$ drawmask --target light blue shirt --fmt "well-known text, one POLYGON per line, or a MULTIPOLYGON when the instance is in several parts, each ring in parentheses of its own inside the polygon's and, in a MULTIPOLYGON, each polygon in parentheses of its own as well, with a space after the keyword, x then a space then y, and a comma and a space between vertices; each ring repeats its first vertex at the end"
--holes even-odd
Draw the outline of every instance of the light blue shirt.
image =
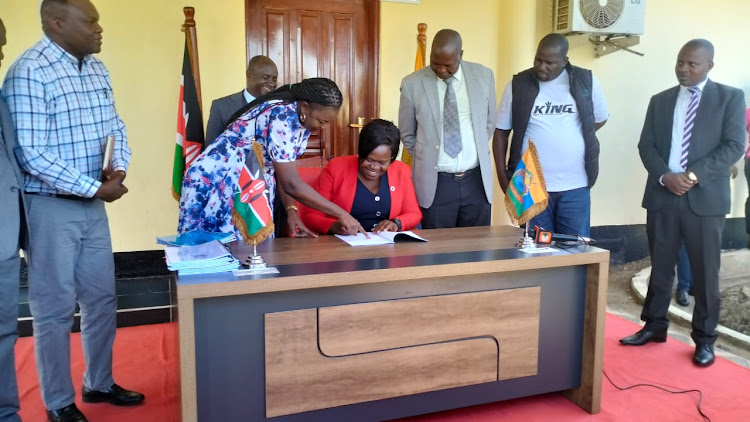
POLYGON ((92 198, 100 187, 105 142, 108 134, 115 135, 115 147, 112 161, 114 170, 127 171, 131 154, 127 141, 125 126, 116 111, 109 73, 103 63, 92 55, 84 57, 79 71, 79 60, 44 35, 42 40, 21 55, 8 70, 3 87, 12 118, 16 127, 18 143, 16 154, 20 166, 24 171, 24 191, 57 194, 72 194, 92 198))

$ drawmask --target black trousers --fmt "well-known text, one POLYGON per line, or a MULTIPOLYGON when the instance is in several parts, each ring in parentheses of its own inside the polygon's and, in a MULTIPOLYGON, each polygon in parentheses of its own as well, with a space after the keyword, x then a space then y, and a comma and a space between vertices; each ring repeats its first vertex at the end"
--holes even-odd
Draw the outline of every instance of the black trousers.
POLYGON ((670 303, 675 274, 675 270, 682 241, 686 244, 693 280, 692 289, 695 301, 692 323, 692 337, 695 342, 712 344, 717 338, 716 328, 718 324, 720 308, 719 274, 722 234, 726 216, 699 216, 690 209, 687 196, 683 195, 656 211, 648 210, 647 215, 647 231, 652 268, 648 291, 640 319, 646 322, 646 328, 657 333, 666 331, 668 325, 667 312, 670 303))
POLYGON ((438 173, 438 178, 435 197, 432 205, 428 208, 421 208, 423 216, 422 221, 422 229, 440 228, 483 226, 491 225, 491 205, 487 200, 484 190, 480 168, 476 167, 463 173, 438 173))

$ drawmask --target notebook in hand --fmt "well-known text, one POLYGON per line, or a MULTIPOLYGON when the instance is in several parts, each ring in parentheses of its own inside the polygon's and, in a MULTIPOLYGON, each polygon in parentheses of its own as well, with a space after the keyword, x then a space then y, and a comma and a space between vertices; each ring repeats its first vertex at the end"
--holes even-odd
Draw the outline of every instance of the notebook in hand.
POLYGON ((337 235, 335 236, 352 246, 366 246, 392 244, 401 241, 418 241, 427 242, 428 240, 421 237, 410 231, 390 232, 385 231, 378 234, 367 232, 371 239, 367 239, 364 234, 360 233, 354 236, 344 235, 337 235))
POLYGON ((102 166, 102 171, 111 170, 112 168, 112 162, 114 153, 114 149, 115 137, 113 134, 108 134, 105 140, 104 152, 102 166))

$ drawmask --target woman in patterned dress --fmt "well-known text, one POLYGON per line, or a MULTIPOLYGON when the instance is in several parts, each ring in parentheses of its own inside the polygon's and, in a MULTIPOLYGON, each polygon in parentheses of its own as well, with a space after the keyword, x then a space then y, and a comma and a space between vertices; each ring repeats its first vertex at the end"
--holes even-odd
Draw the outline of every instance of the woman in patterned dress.
POLYGON ((322 125, 335 119, 342 103, 342 95, 335 83, 327 78, 310 78, 296 84, 286 85, 256 99, 241 109, 230 119, 230 123, 223 133, 197 157, 186 171, 182 186, 178 230, 180 234, 195 230, 211 232, 233 232, 239 236, 232 219, 234 197, 240 173, 248 153, 253 153, 252 147, 253 143, 261 144, 264 160, 264 173, 269 203, 273 204, 277 180, 284 192, 301 203, 335 217, 347 233, 365 232, 358 221, 340 207, 320 195, 300 178, 294 160, 304 153, 310 133, 318 131, 322 125))

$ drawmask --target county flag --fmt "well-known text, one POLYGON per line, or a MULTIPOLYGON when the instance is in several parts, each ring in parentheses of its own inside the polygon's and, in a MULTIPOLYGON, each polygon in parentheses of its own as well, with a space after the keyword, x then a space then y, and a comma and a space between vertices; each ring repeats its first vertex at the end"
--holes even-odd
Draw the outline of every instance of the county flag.
POLYGON ((246 156, 240 174, 234 197, 233 218, 234 225, 242 236, 246 244, 257 245, 267 238, 274 230, 271 207, 268 198, 269 194, 268 187, 265 181, 264 164, 261 145, 253 141, 253 147, 246 156))
POLYGON ((181 83, 178 106, 176 143, 173 168, 172 187, 173 196, 179 201, 181 192, 181 188, 185 171, 201 152, 204 140, 204 133, 202 113, 198 101, 196 86, 192 70, 188 45, 188 39, 187 34, 184 52, 181 83))
POLYGON ((505 205, 512 221, 519 225, 524 224, 546 209, 549 201, 542 170, 534 143, 529 139, 528 146, 512 176, 505 197, 505 205))

